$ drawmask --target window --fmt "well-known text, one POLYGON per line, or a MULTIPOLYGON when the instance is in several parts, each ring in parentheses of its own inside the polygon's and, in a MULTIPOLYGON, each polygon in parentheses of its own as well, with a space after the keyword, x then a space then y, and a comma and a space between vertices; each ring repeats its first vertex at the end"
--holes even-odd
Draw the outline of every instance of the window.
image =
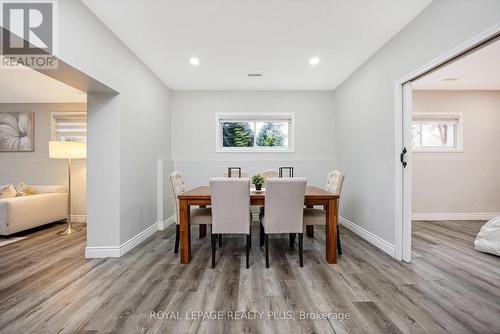
POLYGON ((294 152, 294 138, 293 134, 294 126, 294 119, 293 114, 288 113, 255 115, 238 113, 220 114, 216 115, 216 122, 217 130, 216 132, 217 152, 294 152))
POLYGON ((87 132, 87 117, 86 113, 82 112, 52 112, 52 140, 63 141, 71 141, 86 142, 87 132))
POLYGON ((412 136, 412 150, 418 152, 459 152, 463 150, 462 139, 462 114, 457 114, 428 113, 430 114, 414 114, 413 119, 411 132, 412 136))

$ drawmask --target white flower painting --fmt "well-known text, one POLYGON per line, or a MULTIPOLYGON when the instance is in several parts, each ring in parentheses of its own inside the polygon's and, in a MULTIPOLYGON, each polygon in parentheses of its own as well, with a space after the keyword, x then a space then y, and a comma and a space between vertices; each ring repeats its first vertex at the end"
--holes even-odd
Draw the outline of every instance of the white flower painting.
POLYGON ((0 112, 0 152, 30 152, 34 151, 34 129, 33 122, 34 114, 31 112, 0 112))

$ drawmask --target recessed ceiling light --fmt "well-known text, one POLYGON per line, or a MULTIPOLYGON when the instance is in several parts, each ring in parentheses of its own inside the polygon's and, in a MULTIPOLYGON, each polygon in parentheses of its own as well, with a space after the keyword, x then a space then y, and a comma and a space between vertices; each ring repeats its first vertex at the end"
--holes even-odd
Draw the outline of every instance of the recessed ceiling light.
POLYGON ((194 57, 193 57, 189 59, 190 64, 194 66, 198 66, 200 62, 200 60, 198 58, 194 57))
POLYGON ((318 64, 319 64, 320 60, 319 57, 316 56, 309 59, 309 61, 310 65, 314 66, 318 64))
POLYGON ((442 81, 456 81, 460 79, 453 77, 450 77, 442 79, 442 81))

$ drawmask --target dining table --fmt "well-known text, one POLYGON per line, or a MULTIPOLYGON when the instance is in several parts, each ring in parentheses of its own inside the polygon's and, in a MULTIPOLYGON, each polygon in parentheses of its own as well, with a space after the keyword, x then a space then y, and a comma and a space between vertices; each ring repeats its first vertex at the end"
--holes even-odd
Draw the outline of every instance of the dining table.
MULTIPOLYGON (((317 206, 323 206, 326 213, 325 238, 325 258, 327 263, 333 264, 337 263, 337 239, 338 207, 339 195, 314 186, 306 186, 304 205, 308 207, 317 206)), ((180 244, 180 262, 187 265, 191 259, 191 245, 190 206, 211 206, 211 201, 210 186, 199 186, 178 195, 179 206, 180 244)), ((265 191, 258 191, 252 188, 250 191, 250 204, 257 206, 264 206, 265 202, 265 191)), ((307 235, 311 235, 313 230, 307 229, 307 235)))

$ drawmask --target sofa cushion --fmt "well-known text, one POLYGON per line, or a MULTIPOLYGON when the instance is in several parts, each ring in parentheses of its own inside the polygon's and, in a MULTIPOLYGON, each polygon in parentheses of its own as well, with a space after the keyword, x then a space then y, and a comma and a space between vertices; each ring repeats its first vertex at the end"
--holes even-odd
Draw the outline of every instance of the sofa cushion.
POLYGON ((15 187, 16 193, 17 191, 17 196, 27 196, 32 195, 34 194, 34 190, 32 186, 27 184, 23 182, 21 182, 15 187))
POLYGON ((10 184, 6 186, 0 195, 0 199, 3 199, 15 197, 17 196, 17 192, 15 188, 12 184, 10 184))
POLYGON ((3 185, 0 185, 0 196, 4 191, 4 190, 11 184, 7 184, 3 185))

